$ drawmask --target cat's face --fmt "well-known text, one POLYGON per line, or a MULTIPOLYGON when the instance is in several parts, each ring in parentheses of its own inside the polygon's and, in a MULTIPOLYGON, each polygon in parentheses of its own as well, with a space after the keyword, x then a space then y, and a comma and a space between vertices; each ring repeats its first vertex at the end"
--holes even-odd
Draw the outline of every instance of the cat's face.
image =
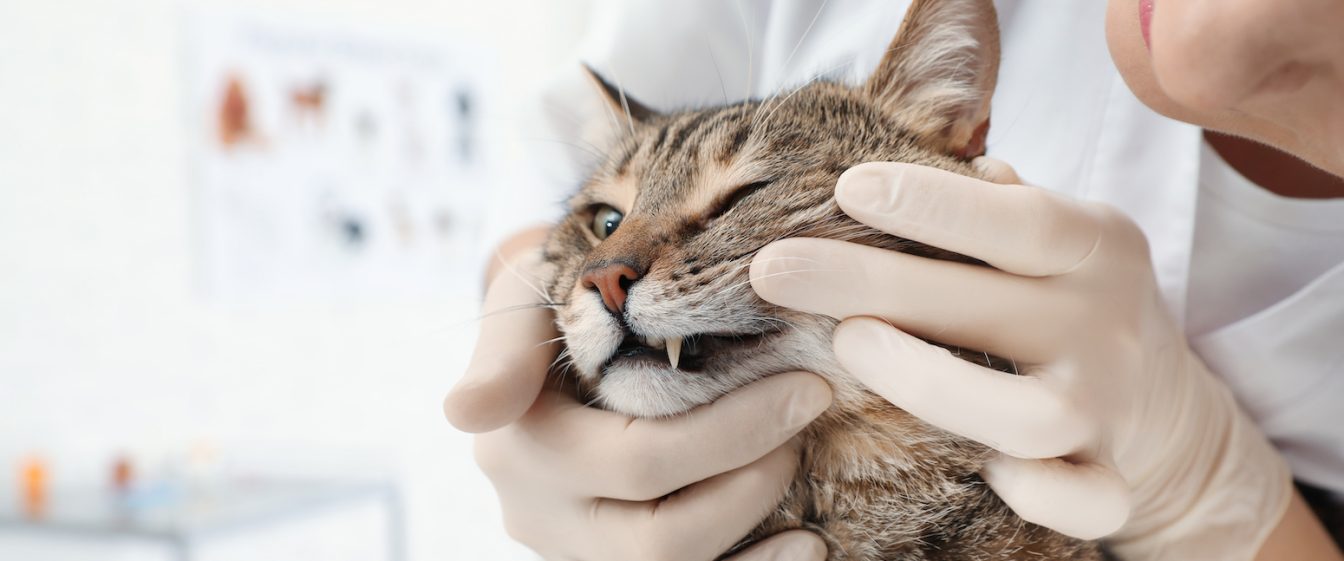
MULTIPOLYGON (((670 416, 707 402, 766 375, 800 369, 824 373, 837 372, 829 349, 833 320, 773 306, 753 293, 748 276, 751 259, 765 244, 789 237, 824 237, 940 257, 946 253, 873 231, 842 214, 831 197, 838 176, 851 166, 868 161, 912 162, 970 174, 965 156, 981 147, 992 78, 969 100, 974 85, 958 84, 962 113, 947 119, 945 106, 932 106, 926 86, 949 92, 948 84, 917 74, 909 61, 887 61, 863 88, 818 82, 775 99, 661 116, 608 92, 615 108, 633 107, 627 130, 612 142, 608 157, 570 202, 570 214, 555 228, 544 249, 550 267, 547 293, 558 303, 557 323, 565 338, 568 368, 603 407, 635 416, 670 416)), ((915 9, 895 41, 929 40, 915 9)), ((923 24, 953 14, 929 13, 923 24)), ((961 57, 981 54, 959 50, 961 57)), ((967 75, 984 85, 983 76, 967 75)))

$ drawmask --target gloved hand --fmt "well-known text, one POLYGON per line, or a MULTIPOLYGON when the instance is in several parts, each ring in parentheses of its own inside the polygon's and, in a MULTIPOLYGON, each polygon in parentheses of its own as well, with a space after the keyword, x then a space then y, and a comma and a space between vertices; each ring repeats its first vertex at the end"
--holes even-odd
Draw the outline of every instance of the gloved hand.
MULTIPOLYGON (((770 377, 679 417, 661 420, 642 420, 583 406, 561 389, 547 386, 547 371, 557 352, 553 319, 531 274, 536 262, 535 255, 499 275, 487 293, 480 338, 466 375, 445 400, 445 411, 452 424, 465 431, 482 432, 475 445, 477 461, 497 489, 508 534, 550 560, 616 561, 643 560, 712 561, 752 530, 780 500, 797 470, 797 452, 787 442, 830 404, 830 387, 814 374, 792 373, 770 377)), ((733 561, 824 561, 827 552, 821 539, 805 530, 782 533, 734 556, 733 561)))
MULTIPOLYGON (((834 347, 841 364, 875 392, 925 421, 1003 452, 981 472, 988 484, 1024 519, 1079 538, 1110 537, 1111 548, 1124 559, 1215 560, 1250 559, 1281 517, 1293 490, 1287 466, 1222 385, 1195 356, 1165 308, 1153 275, 1147 242, 1135 224, 1107 205, 1074 201, 1035 187, 991 183, 932 168, 896 163, 868 163, 845 172, 836 187, 837 202, 848 215, 876 229, 983 260, 996 269, 918 257, 831 240, 791 238, 765 247, 752 263, 752 285, 763 298, 788 307, 844 319, 835 332, 834 347), (1013 359, 1021 377, 971 364, 920 337, 1013 359)), ((1009 182, 1018 182, 1007 166, 984 158, 977 163, 1009 182)))

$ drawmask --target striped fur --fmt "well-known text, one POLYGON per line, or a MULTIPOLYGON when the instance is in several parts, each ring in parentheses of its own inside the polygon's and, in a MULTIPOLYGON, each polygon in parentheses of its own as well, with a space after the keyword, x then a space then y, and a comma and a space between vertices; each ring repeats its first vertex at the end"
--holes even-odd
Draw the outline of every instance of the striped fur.
MULTIPOLYGON (((834 388, 835 405, 804 432, 801 470, 783 503, 735 549, 782 530, 807 527, 827 539, 833 561, 1102 559, 1098 545, 1074 540, 1020 520, 983 483, 976 473, 991 451, 926 424, 867 391, 841 369, 831 352, 832 319, 772 306, 755 295, 748 282, 748 267, 757 250, 772 241, 797 236, 837 239, 935 258, 974 262, 965 257, 877 232, 844 216, 831 197, 836 180, 847 168, 866 161, 910 161, 974 176, 966 149, 983 130, 998 57, 994 13, 988 0, 916 1, 878 72, 861 88, 817 81, 775 98, 665 115, 655 114, 604 82, 598 82, 614 112, 629 117, 629 129, 606 148, 609 155, 571 199, 571 213, 555 228, 545 247, 549 296, 559 303, 556 321, 566 340, 566 356, 560 369, 586 398, 603 407, 635 416, 677 415, 760 378, 781 371, 808 370, 824 376, 834 388), (701 333, 765 334, 759 343, 711 356, 700 371, 686 372, 649 364, 622 366, 607 363, 625 336, 623 329, 656 340, 701 333), (605 309, 598 293, 576 281, 586 271, 613 261, 631 265, 643 276, 630 287, 625 312, 619 318, 605 309), (624 223, 604 241, 592 233, 593 212, 607 204, 625 213, 624 223)), ((966 352, 964 357, 1004 370, 1008 364, 982 353, 966 352)))

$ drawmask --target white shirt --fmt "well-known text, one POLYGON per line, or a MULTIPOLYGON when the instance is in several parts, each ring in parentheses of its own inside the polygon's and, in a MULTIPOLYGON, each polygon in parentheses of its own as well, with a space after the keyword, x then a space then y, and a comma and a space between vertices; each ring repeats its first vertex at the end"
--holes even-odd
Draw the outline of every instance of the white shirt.
MULTIPOLYGON (((1113 66, 1104 39, 1105 2, 998 1, 1003 56, 993 104, 987 154, 1011 163, 1026 181, 1080 198, 1107 202, 1127 212, 1149 236, 1158 283, 1175 318, 1185 318, 1199 188, 1201 130, 1154 114, 1131 94, 1113 66)), ((886 0, 684 0, 677 2, 600 2, 580 57, 645 104, 662 111, 774 95, 820 76, 857 84, 875 68, 910 2, 886 0)), ((1344 460, 1338 452, 1344 429, 1338 415, 1316 408, 1289 422, 1279 423, 1281 416, 1293 412, 1300 387, 1323 383, 1344 384, 1340 363, 1333 361, 1344 338, 1344 271, 1335 270, 1335 280, 1301 295, 1297 305, 1276 313, 1275 325, 1290 324, 1300 318, 1319 330, 1311 333, 1278 330, 1287 340, 1267 340, 1260 326, 1251 324, 1228 332, 1266 343, 1252 346, 1224 345, 1215 340, 1195 346, 1243 400, 1253 399, 1252 411, 1288 455, 1296 473, 1344 493, 1344 460), (1292 360, 1294 365, 1246 370, 1236 364, 1279 364, 1276 360, 1292 360), (1288 449, 1301 441, 1302 455, 1288 449)), ((578 185, 594 159, 576 136, 583 123, 602 123, 609 118, 576 62, 572 69, 564 69, 543 95, 536 121, 543 130, 531 135, 561 140, 538 181, 524 193, 505 193, 508 215, 492 220, 506 228, 560 215, 560 202, 578 185)), ((1205 293, 1201 287, 1192 318, 1236 295, 1205 293)))
POLYGON ((1256 185, 1234 169, 1207 143, 1203 143, 1200 153, 1200 170, 1186 331, 1193 337, 1203 336, 1244 320, 1287 299, 1344 262, 1344 199, 1302 199, 1283 197, 1256 185))
POLYGON ((1344 357, 1344 199, 1316 200, 1284 198, 1257 186, 1233 170, 1207 143, 1201 148, 1199 188, 1187 314, 1187 329, 1192 347, 1219 373, 1288 460, 1298 479, 1340 493, 1344 488, 1344 357))

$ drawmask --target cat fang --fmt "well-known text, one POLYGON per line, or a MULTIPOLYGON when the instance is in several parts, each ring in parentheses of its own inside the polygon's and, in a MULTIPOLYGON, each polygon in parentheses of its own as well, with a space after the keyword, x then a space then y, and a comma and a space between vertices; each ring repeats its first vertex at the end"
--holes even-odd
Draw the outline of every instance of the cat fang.
POLYGON ((665 364, 674 370, 697 372, 703 370, 706 362, 714 354, 731 351, 739 347, 760 345, 771 332, 738 334, 698 334, 660 339, 628 334, 600 370, 604 376, 613 366, 622 367, 640 363, 665 364))

